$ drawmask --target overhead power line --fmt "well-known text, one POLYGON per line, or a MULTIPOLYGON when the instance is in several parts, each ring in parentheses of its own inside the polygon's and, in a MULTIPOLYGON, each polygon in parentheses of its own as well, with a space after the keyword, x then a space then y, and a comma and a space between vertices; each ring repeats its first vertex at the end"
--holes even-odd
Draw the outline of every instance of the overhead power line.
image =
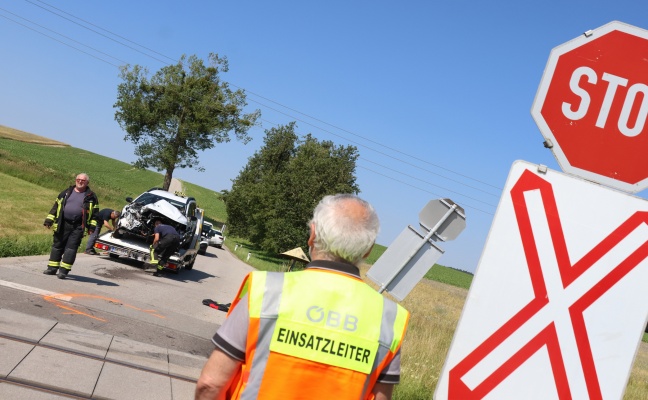
MULTIPOLYGON (((118 67, 120 66, 95 55, 83 50, 71 45, 52 36, 48 35, 33 28, 17 21, 4 15, 0 14, 0 17, 4 18, 14 23, 24 27, 42 35, 71 48, 85 54, 90 56, 98 60, 113 66, 118 67)), ((5 10, 0 8, 0 10, 6 11, 5 10)))
POLYGON ((268 98, 245 89, 230 83, 233 86, 246 91, 246 92, 289 110, 292 111, 333 128, 344 132, 372 143, 379 145, 397 153, 401 154, 416 160, 462 177, 472 181, 477 182, 495 189, 501 190, 501 188, 482 181, 457 172, 412 155, 410 155, 399 150, 352 132, 348 130, 326 122, 322 120, 289 107, 268 98))
MULTIPOLYGON (((363 155, 358 158, 364 162, 368 162, 398 174, 418 181, 443 190, 447 192, 454 193, 464 198, 470 199, 489 207, 496 207, 496 204, 492 204, 456 191, 430 182, 394 169, 388 167, 382 164, 370 160, 363 155)), ((411 184, 399 179, 394 178, 362 165, 356 164, 357 167, 381 176, 424 192, 443 197, 435 193, 416 185, 411 184)), ((473 206, 464 204, 467 207, 490 215, 494 215, 492 213, 473 206)), ((262 121, 274 126, 279 126, 280 124, 262 118, 262 121)), ((303 137, 306 136, 302 134, 299 136, 303 137)))
MULTIPOLYGON (((31 4, 103 37, 146 56, 165 65, 170 65, 161 59, 128 44, 129 43, 174 62, 174 59, 137 43, 106 29, 64 11, 44 1, 36 0, 37 2, 45 5, 51 9, 42 6, 31 0, 24 0, 31 4), (120 39, 118 40, 98 31, 100 30, 120 39), (70 18, 82 21, 84 24, 75 21, 70 18), (83 24, 89 25, 97 29, 93 29, 83 24)), ((501 188, 460 173, 448 168, 435 164, 360 135, 284 105, 278 102, 229 82, 229 84, 254 96, 310 119, 319 123, 374 144, 388 150, 455 175, 497 190, 501 190, 501 188)), ((345 136, 320 127, 288 113, 276 109, 256 100, 248 98, 248 99, 266 108, 311 126, 322 131, 382 155, 420 170, 490 196, 498 197, 499 193, 495 194, 430 170, 387 153, 350 139, 345 136)), ((119 68, 119 66, 36 30, 35 31, 47 37, 99 60, 119 68)), ((423 182, 474 200, 479 201, 467 195, 415 178, 423 182)), ((122 62, 118 59, 91 47, 83 44, 65 36, 61 35, 67 39, 92 49, 107 56, 122 62)), ((411 176, 393 169, 387 169, 405 176, 411 176)), ((34 29, 3 16, 3 17, 30 29, 34 29)), ((486 202, 480 201, 489 206, 493 206, 486 202)), ((41 26, 31 21, 26 20, 36 25, 41 26)), ((41 27, 53 32, 51 29, 41 27)), ((377 174, 387 177, 381 173, 377 174)), ((398 180, 388 177, 393 180, 398 180)))
MULTIPOLYGON (((389 176, 379 172, 363 166, 358 166, 358 167, 369 171, 378 175, 382 176, 386 178, 400 183, 404 185, 409 186, 413 188, 433 195, 439 197, 446 197, 437 193, 426 190, 389 176)), ((483 210, 474 206, 462 204, 465 208, 469 208, 483 213, 489 215, 494 215, 493 213, 483 210)))
MULTIPOLYGON (((0 7, 0 11, 1 10, 31 24, 60 36, 75 43, 93 50, 101 54, 111 58, 123 64, 129 63, 123 60, 122 60, 100 50, 80 42, 68 36, 59 33, 35 22, 22 17, 10 11, 0 7)), ((20 23, 10 18, 3 16, 4 18, 23 26, 52 39, 57 40, 50 36, 46 35, 41 32, 26 25, 20 23)), ((60 43, 67 44, 65 42, 56 40, 60 43)), ((74 47, 72 48, 79 50, 78 48, 74 47)), ((110 63, 111 65, 118 66, 114 64, 110 63)), ((86 52, 85 54, 90 54, 86 52)))
POLYGON ((452 178, 433 172, 418 165, 404 160, 382 151, 378 150, 330 131, 312 124, 309 122, 293 116, 271 107, 252 99, 248 99, 253 102, 254 102, 274 111, 292 118, 297 121, 302 122, 315 128, 328 133, 332 135, 346 140, 349 142, 377 153, 384 156, 400 162, 423 171, 440 177, 456 183, 463 186, 480 192, 487 195, 495 197, 499 197, 499 194, 495 194, 485 191, 484 190, 467 184, 452 178))
MULTIPOLYGON (((29 0, 25 0, 26 2, 31 4, 53 14, 70 22, 110 40, 114 42, 138 52, 147 56, 155 60, 164 64, 168 64, 168 63, 154 56, 145 53, 138 49, 95 30, 77 22, 73 20, 39 5, 34 2, 29 0)), ((39 2, 57 10, 59 9, 43 1, 39 1, 39 2)), ((120 36, 102 28, 101 29, 115 36, 120 37, 120 36)), ((146 49, 146 47, 138 45, 138 46, 146 49)), ((84 21, 79 18, 74 16, 77 19, 84 21)), ((66 13, 68 15, 72 15, 67 13, 66 13)), ((97 25, 89 24, 95 26, 97 25)), ((172 60, 171 58, 167 57, 172 60)))
MULTIPOLYGON (((103 28, 88 21, 73 15, 62 10, 52 5, 40 0, 37 0, 38 2, 46 5, 64 14, 76 19, 80 20, 89 25, 99 29, 123 40, 127 42, 135 45, 160 56, 168 59, 172 62, 178 61, 174 59, 156 51, 140 44, 130 40, 113 32, 103 28)), ((39 6, 35 4, 29 0, 24 0, 37 6, 39 6)), ((46 8, 40 7, 49 12, 51 11, 44 9, 46 8)), ((80 23, 79 25, 83 27, 80 23)))
MULTIPOLYGON (((418 157, 404 152, 345 129, 337 126, 285 105, 259 94, 229 82, 229 84, 252 95, 263 99, 284 108, 323 124, 380 146, 392 151, 453 174, 472 181, 492 188, 501 191, 501 188, 483 181, 455 171, 437 164, 432 163, 427 160, 418 157)), ((36 0, 36 1, 71 17, 110 34, 121 39, 167 59, 172 62, 176 62, 175 58, 170 57, 124 37, 116 33, 58 8, 42 0, 36 0)), ((88 28, 61 15, 36 4, 31 0, 24 0, 27 2, 72 22, 82 27, 115 41, 115 40, 92 29, 88 28)), ((167 65, 168 63, 120 42, 116 42, 136 51, 157 61, 167 65)), ((445 178, 445 176, 420 168, 423 170, 445 178)), ((335 135, 348 141, 349 139, 341 135, 335 135)), ((494 195, 483 190, 482 192, 495 196, 499 196, 499 194, 494 195)), ((284 115, 294 118, 294 116, 283 112, 284 115)), ((332 133, 321 128, 317 128, 329 133, 332 133)), ((465 186, 480 190, 468 185, 465 186)), ((460 182, 458 181, 447 178, 455 182, 460 182)), ((300 120, 302 122, 306 123, 306 121, 300 120)), ((394 159, 401 161, 399 158, 394 159)))
POLYGON ((360 159, 362 160, 383 168, 396 173, 418 181, 444 190, 448 192, 453 193, 472 200, 477 201, 491 207, 496 207, 495 204, 488 203, 476 198, 469 196, 465 194, 430 182, 419 178, 396 170, 388 167, 384 165, 370 160, 366 158, 361 156, 360 159))

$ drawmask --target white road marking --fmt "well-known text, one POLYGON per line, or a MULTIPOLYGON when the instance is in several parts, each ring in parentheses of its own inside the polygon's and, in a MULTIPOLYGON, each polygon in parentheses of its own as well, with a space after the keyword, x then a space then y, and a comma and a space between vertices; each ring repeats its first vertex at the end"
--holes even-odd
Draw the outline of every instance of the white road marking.
POLYGON ((73 298, 70 296, 64 295, 33 287, 22 285, 17 283, 0 280, 0 286, 3 286, 23 291, 35 294, 53 297, 59 300, 65 301, 69 301, 73 298))

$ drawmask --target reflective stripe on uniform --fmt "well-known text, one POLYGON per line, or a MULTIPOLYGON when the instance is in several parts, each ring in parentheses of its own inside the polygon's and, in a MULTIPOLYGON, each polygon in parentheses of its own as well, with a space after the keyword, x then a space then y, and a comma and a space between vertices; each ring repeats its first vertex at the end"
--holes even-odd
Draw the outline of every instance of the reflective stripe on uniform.
POLYGON ((56 216, 55 218, 58 218, 61 214, 61 209, 63 201, 63 199, 59 198, 57 198, 56 201, 57 205, 56 216))
POLYGON ((283 274, 272 272, 259 272, 252 275, 255 277, 248 282, 250 313, 250 317, 259 319, 259 324, 258 335, 256 338, 256 346, 251 366, 250 373, 251 378, 247 383, 246 387, 241 396, 242 400, 248 399, 252 400, 257 399, 260 387, 263 379, 264 371, 268 361, 270 344, 277 319, 283 284, 283 274), (269 292, 273 294, 272 296, 264 296, 264 292, 269 292))
POLYGON ((95 207, 93 202, 91 200, 89 203, 88 218, 89 223, 90 221, 90 226, 96 228, 97 224, 97 221, 92 219, 94 208, 95 207))
MULTIPOLYGON (((396 318, 397 308, 396 304, 383 297, 383 315, 381 323, 379 340, 378 353, 374 360, 372 367, 372 371, 377 371, 380 366, 388 355, 391 347, 391 340, 394 336, 394 322, 396 318)), ((364 384, 362 398, 366 397, 369 387, 369 385, 373 377, 372 375, 367 375, 364 384)))
POLYGON ((47 219, 52 219, 54 223, 53 222, 52 228, 55 233, 58 229, 58 219, 61 215, 61 210, 63 199, 59 198, 58 197, 55 201, 56 205, 57 203, 56 213, 55 215, 49 214, 48 213, 47 219))
POLYGON ((149 263, 152 265, 157 265, 159 260, 155 259, 154 249, 151 245, 150 248, 150 258, 149 263))
POLYGON ((397 312, 393 327, 394 335, 393 340, 391 346, 391 351, 395 353, 399 348, 404 338, 405 331, 409 318, 409 313, 402 307, 397 306, 397 312))

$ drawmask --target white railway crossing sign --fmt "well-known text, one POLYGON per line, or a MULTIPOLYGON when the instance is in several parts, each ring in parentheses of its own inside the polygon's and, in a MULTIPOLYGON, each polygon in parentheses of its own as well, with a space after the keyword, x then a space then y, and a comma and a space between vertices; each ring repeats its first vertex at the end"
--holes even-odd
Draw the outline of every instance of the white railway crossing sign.
POLYGON ((648 316, 648 201, 530 163, 518 161, 513 164, 435 393, 435 399, 621 399, 648 316))

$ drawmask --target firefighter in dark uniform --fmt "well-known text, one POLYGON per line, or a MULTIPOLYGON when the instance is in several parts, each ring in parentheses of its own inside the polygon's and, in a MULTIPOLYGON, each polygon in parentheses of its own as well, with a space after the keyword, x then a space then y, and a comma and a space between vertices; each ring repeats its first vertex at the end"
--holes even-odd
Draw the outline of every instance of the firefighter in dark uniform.
POLYGON ((48 266, 44 273, 48 275, 56 275, 61 279, 65 279, 72 267, 76 258, 76 254, 86 230, 91 234, 97 227, 98 198, 89 186, 89 178, 87 174, 82 173, 76 176, 75 185, 71 186, 59 194, 44 222, 44 226, 54 230, 52 246, 48 266))
POLYGON ((171 255, 178 251, 181 241, 181 237, 175 229, 171 225, 162 224, 161 220, 157 220, 153 223, 155 224, 154 233, 154 240, 151 249, 151 257, 150 264, 157 268, 153 275, 156 276, 161 276, 164 270, 166 263, 171 255))

